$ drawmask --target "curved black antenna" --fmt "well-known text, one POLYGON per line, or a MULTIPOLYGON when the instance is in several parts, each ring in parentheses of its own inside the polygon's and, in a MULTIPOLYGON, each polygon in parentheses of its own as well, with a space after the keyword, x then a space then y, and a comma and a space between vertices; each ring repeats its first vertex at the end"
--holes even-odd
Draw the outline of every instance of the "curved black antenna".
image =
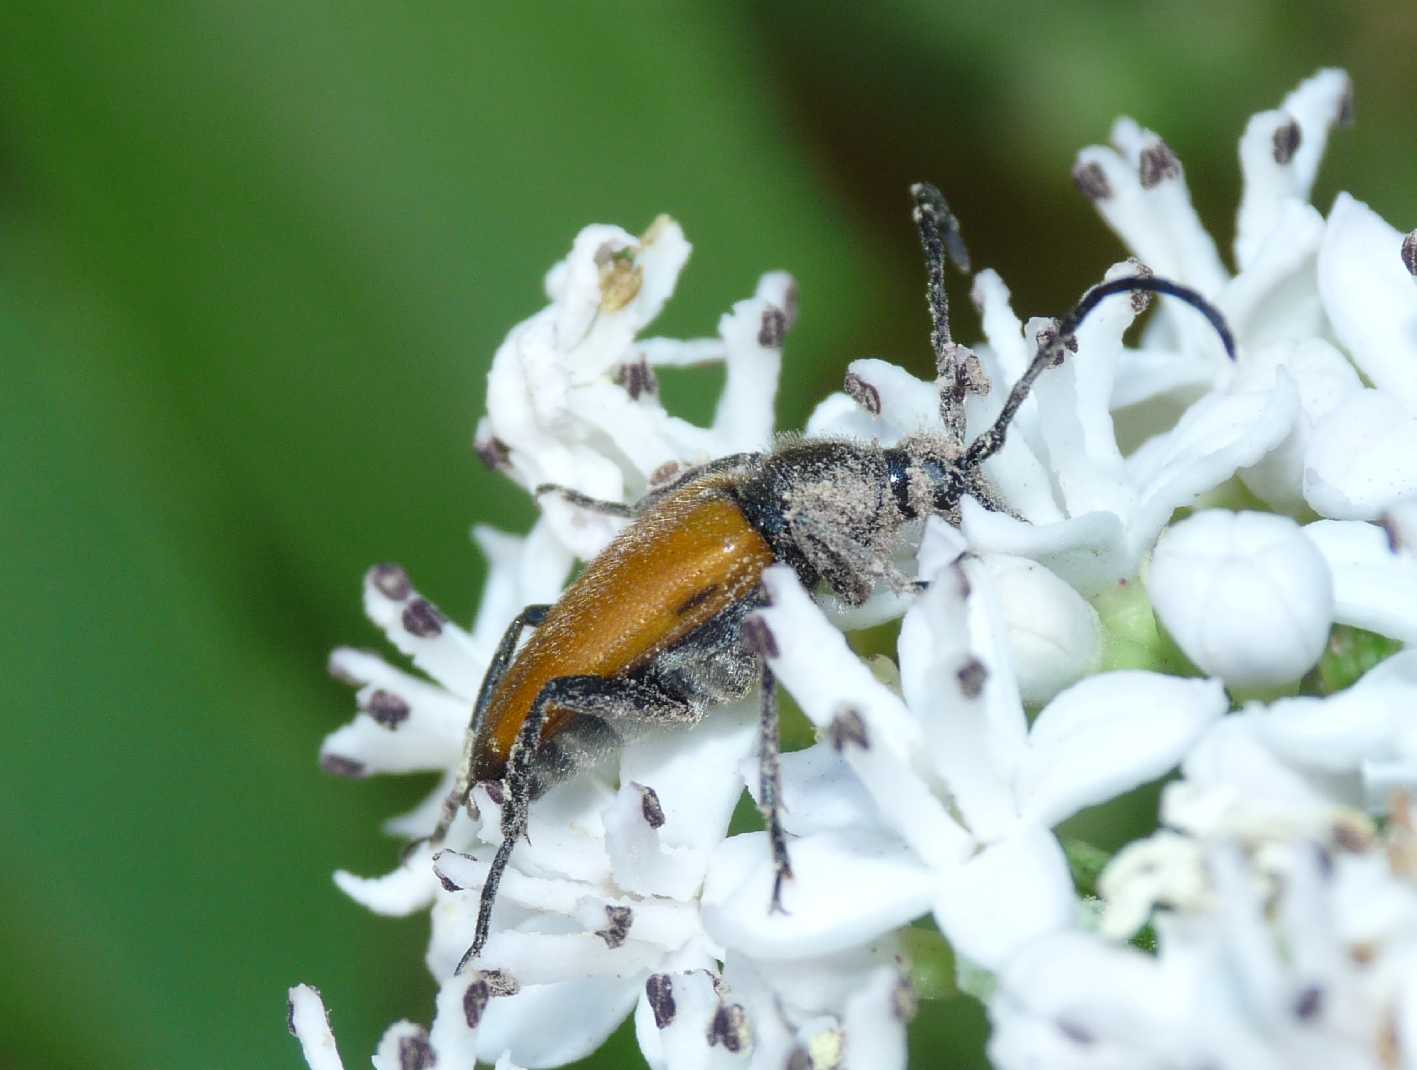
POLYGON ((1039 332, 1037 352, 1024 373, 1013 386, 998 416, 988 430, 980 434, 967 448, 964 463, 966 467, 977 467, 1004 446, 1008 427, 1042 371, 1062 360, 1067 352, 1076 350, 1075 333, 1089 314, 1107 297, 1118 294, 1146 291, 1177 297, 1202 313, 1218 333, 1229 359, 1236 360, 1234 337, 1220 312, 1195 290, 1156 276, 1130 276, 1103 283, 1089 290, 1073 310, 1057 322, 1056 330, 1039 332))
POLYGON ((1236 348, 1232 334, 1220 312, 1195 290, 1163 278, 1152 276, 1130 276, 1103 283, 1089 290, 1073 311, 1060 321, 1059 335, 1072 335, 1091 312, 1107 297, 1115 294, 1148 291, 1176 297, 1193 307, 1203 315, 1217 332, 1230 360, 1236 361, 1236 348))

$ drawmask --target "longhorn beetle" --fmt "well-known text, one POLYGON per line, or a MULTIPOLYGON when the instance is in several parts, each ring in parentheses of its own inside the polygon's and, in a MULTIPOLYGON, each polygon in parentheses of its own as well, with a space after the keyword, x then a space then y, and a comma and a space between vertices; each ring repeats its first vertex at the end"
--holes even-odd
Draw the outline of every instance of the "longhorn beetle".
POLYGON ((787 440, 769 452, 731 455, 690 470, 631 505, 589 498, 569 488, 542 484, 535 493, 555 493, 575 505, 633 521, 585 569, 555 604, 527 606, 508 627, 490 663, 473 709, 455 785, 445 801, 431 843, 440 844, 475 782, 502 780, 501 843, 482 889, 474 940, 457 969, 481 955, 499 885, 516 841, 526 833, 529 803, 550 786, 601 756, 636 725, 693 725, 713 705, 741 698, 760 684, 760 799, 776 871, 771 907, 779 910, 782 882, 792 874, 779 812, 780 776, 776 682, 765 657, 773 640, 747 617, 765 601, 759 578, 767 565, 785 561, 808 588, 824 585, 848 604, 860 604, 882 581, 902 590, 914 586, 891 565, 890 553, 909 522, 936 512, 957 523, 960 498, 970 494, 991 510, 1004 508, 980 469, 1002 447, 1010 424, 1038 376, 1076 348, 1075 330, 1107 296, 1144 290, 1176 296, 1207 316, 1233 360, 1234 343, 1219 313, 1193 290, 1154 276, 1123 277, 1092 288, 1070 313, 1039 337, 1036 353, 989 428, 966 444, 965 394, 988 389, 972 353, 951 340, 944 276, 946 257, 968 271, 967 255, 954 218, 936 187, 918 183, 910 192, 924 256, 943 433, 916 434, 891 447, 854 440, 787 440), (525 628, 536 629, 520 650, 517 642, 525 628))

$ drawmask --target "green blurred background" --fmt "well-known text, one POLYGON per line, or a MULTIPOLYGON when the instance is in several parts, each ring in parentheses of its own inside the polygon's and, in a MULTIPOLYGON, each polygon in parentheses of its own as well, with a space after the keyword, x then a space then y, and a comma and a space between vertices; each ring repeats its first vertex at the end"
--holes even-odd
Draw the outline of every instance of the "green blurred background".
MULTIPOLYGON (((302 979, 323 987, 348 1066, 362 1066, 387 1021, 431 1016, 432 986, 422 967, 426 922, 375 919, 341 897, 328 877, 335 867, 382 872, 398 853, 377 825, 428 790, 426 780, 336 782, 315 768, 318 740, 351 714, 352 696, 322 673, 328 648, 381 643, 359 612, 359 577, 370 562, 397 558, 450 613, 470 616, 482 573, 466 532, 475 519, 524 528, 528 505, 475 462, 469 447, 489 358, 508 327, 540 306, 541 275, 591 220, 641 227, 661 210, 677 216, 698 248, 660 331, 700 335, 769 268, 790 268, 802 283, 802 321, 789 343, 781 422, 796 426, 854 355, 885 354, 928 369, 921 275, 904 189, 929 177, 950 194, 978 263, 1001 269, 1026 313, 1058 312, 1120 252, 1069 180, 1072 155, 1125 111, 1162 131, 1184 160, 1202 214, 1228 244, 1238 188, 1235 143, 1244 121, 1321 64, 1348 65, 1356 82, 1358 126, 1336 136, 1316 199, 1348 187, 1405 230, 1417 223, 1417 143, 1411 122, 1417 22, 1413 5, 1248 4, 1012 5, 743 3, 338 5, 310 1, 6 5, 0 18, 0 549, 7 723, 0 758, 5 868, 0 893, 0 1067, 296 1067, 301 1060, 284 1027, 285 986, 302 979)), ((964 1007, 919 1037, 916 1063, 981 1066, 978 1009, 964 1007)), ((702 379, 678 377, 666 389, 695 418, 707 415, 702 379)), ((599 1065, 635 1065, 622 1042, 599 1065)), ((961 298, 959 334, 973 337, 972 313, 961 298)))

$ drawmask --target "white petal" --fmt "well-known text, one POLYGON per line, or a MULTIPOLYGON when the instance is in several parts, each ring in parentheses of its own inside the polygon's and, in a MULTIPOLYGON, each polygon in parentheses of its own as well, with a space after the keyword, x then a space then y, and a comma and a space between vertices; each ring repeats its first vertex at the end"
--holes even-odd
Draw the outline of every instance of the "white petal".
POLYGON ((618 886, 639 895, 662 895, 682 899, 692 896, 700 883, 707 863, 707 855, 682 849, 677 851, 666 847, 660 841, 659 830, 650 824, 646 815, 647 803, 646 786, 633 782, 623 784, 614 803, 604 813, 607 850, 610 856, 615 881, 618 886))
POLYGON ((1247 267, 1216 296, 1216 307, 1247 348, 1280 340, 1312 337, 1323 329, 1324 319, 1318 292, 1315 265, 1325 230, 1324 219, 1314 207, 1291 199, 1279 206, 1269 232, 1252 253, 1247 267))
POLYGON ((1412 498, 1396 503, 1388 509, 1380 519, 1385 529, 1389 533, 1394 552, 1417 558, 1417 498, 1412 498))
POLYGON ((1128 670, 1089 677, 1060 694, 1039 714, 1030 733, 1027 750, 1019 766, 1015 789, 1024 818, 1050 827, 1084 807, 1112 798, 1165 773, 1181 759, 1210 722, 1222 715, 1228 703, 1219 681, 1186 679, 1128 670))
POLYGON ((408 1020, 401 1020, 390 1025, 381 1038, 372 1059, 375 1070, 402 1070, 406 1067, 421 1065, 418 1060, 433 1056, 429 1039, 429 1032, 426 1027, 408 1020))
POLYGON ((1301 774, 1283 761, 1261 740, 1255 718, 1243 715, 1223 718, 1209 730, 1182 762, 1183 779, 1169 784, 1163 794, 1161 814, 1164 824, 1201 836, 1279 836, 1311 833, 1329 822, 1334 804, 1301 774))
POLYGON ((406 916, 425 909, 432 903, 438 888, 438 881, 433 868, 431 848, 424 845, 412 852, 398 868, 379 878, 361 878, 342 870, 335 872, 334 879, 336 885, 349 897, 375 913, 387 916, 406 916))
MULTIPOLYGON (((451 977, 442 983, 436 998, 434 1019, 427 1037, 437 1057, 437 1066, 473 1067, 478 1057, 478 1036, 474 1021, 483 1006, 479 998, 481 991, 469 994, 469 988, 485 984, 478 971, 470 970, 464 975, 451 977)), ((397 1064, 390 1070, 403 1070, 397 1064)))
POLYGON ((1191 401, 1213 385, 1217 374, 1217 365, 1198 354, 1184 354, 1175 350, 1149 346, 1140 349, 1126 348, 1118 368, 1111 398, 1112 409, 1118 410, 1170 395, 1191 401))
POLYGON ((884 445, 893 445, 898 439, 898 433, 878 417, 870 414, 855 400, 843 392, 831 393, 816 405, 803 428, 806 438, 840 438, 879 442, 884 445))
POLYGON ((1189 408, 1172 430, 1153 439, 1127 459, 1127 478, 1138 491, 1139 501, 1127 532, 1128 544, 1136 561, 1149 548, 1175 509, 1193 504, 1199 495, 1220 485, 1238 470, 1253 465, 1287 436, 1298 414, 1298 395, 1291 376, 1281 373, 1272 388, 1228 394, 1211 393, 1189 408))
POLYGON ((317 989, 307 983, 291 987, 288 994, 288 1022, 291 1033, 299 1040, 304 1057, 311 1070, 343 1070, 333 1034, 330 1027, 328 1014, 317 989))
POLYGON ((972 499, 967 498, 961 503, 962 531, 976 551, 1013 554, 1036 560, 1069 583, 1085 597, 1096 595, 1120 579, 1135 575, 1136 564, 1124 542, 1123 521, 1116 513, 1095 512, 1050 524, 1028 524, 1002 513, 987 510, 972 499))
POLYGON ((642 1050, 652 1070, 716 1070, 748 1066, 749 1051, 731 1052, 720 1044, 711 1044, 709 1038, 715 1016, 724 1005, 715 989, 713 976, 706 970, 660 974, 657 989, 661 1013, 673 1011, 662 1029, 658 1026, 654 1010, 645 994, 641 993, 635 1014, 636 1029, 642 1050))
POLYGON ((857 379, 877 408, 880 419, 901 435, 940 430, 939 396, 934 385, 917 378, 898 366, 877 358, 865 358, 852 361, 848 367, 848 373, 857 379))
POLYGON ((1316 73, 1288 95, 1280 110, 1259 113, 1250 120, 1239 146, 1245 183, 1237 220, 1235 256, 1242 271, 1249 267, 1261 242, 1272 234, 1285 203, 1307 200, 1331 129, 1340 117, 1351 90, 1347 74, 1332 68, 1316 73), (1280 152, 1284 137, 1276 137, 1292 124, 1298 130, 1298 143, 1291 153, 1280 152))
POLYGON ((490 654, 475 644, 467 633, 447 619, 441 612, 409 585, 407 575, 396 566, 378 566, 366 574, 364 585, 364 609, 371 621, 383 630, 395 647, 411 658, 417 666, 454 694, 469 701, 475 696, 490 654))
POLYGON ((1106 194, 1093 200, 1093 205, 1105 222, 1140 261, 1165 277, 1180 278, 1180 264, 1165 222, 1141 186, 1137 170, 1114 149, 1102 146, 1089 146, 1078 153, 1074 174, 1085 168, 1096 168, 1105 180, 1106 194))
POLYGON ((976 275, 972 284, 971 297, 980 314, 982 328, 989 345, 1000 364, 1008 383, 1015 382, 1020 378, 1033 355, 1023 337, 1022 324, 1010 305, 1010 292, 997 272, 987 268, 976 275))
POLYGON ((1333 583, 1323 557, 1295 521, 1273 514, 1208 510, 1192 515, 1163 534, 1156 547, 1145 583, 1158 617, 1188 657, 1204 671, 1242 689, 1268 688, 1300 679, 1322 656, 1333 620, 1333 583))
POLYGON ((1160 263, 1143 258, 1144 262, 1160 273, 1181 281, 1207 295, 1213 295, 1229 276, 1221 260, 1215 243, 1203 226, 1193 206, 1180 162, 1157 134, 1142 128, 1124 116, 1115 122, 1111 134, 1111 140, 1139 173, 1145 174, 1144 155, 1148 153, 1166 153, 1171 166, 1150 188, 1142 187, 1140 196, 1166 233, 1172 267, 1163 269, 1160 263))
POLYGON ((906 1021, 902 1014, 902 985, 907 983, 894 967, 883 967, 873 972, 847 1002, 842 1023, 846 1044, 845 1056, 849 1065, 884 1070, 904 1070, 907 1064, 906 1021))
POLYGON ((554 602, 565 584, 574 561, 573 556, 554 535, 546 521, 541 518, 525 537, 514 536, 481 524, 472 527, 472 537, 487 560, 488 570, 472 633, 474 641, 485 651, 493 651, 513 618, 528 604, 554 602))
POLYGON ((753 298, 739 302, 720 320, 719 331, 725 346, 725 384, 717 406, 712 428, 717 449, 723 454, 767 449, 771 446, 774 421, 774 406, 782 359, 781 339, 770 340, 765 332, 765 317, 776 317, 789 328, 788 318, 796 301, 796 282, 783 271, 763 276, 753 298))
POLYGON ((1362 389, 1361 381, 1350 362, 1328 342, 1315 336, 1296 343, 1290 340, 1247 349, 1236 382, 1239 389, 1251 389, 1273 385, 1281 367, 1294 379, 1298 389, 1300 412, 1287 438, 1257 464, 1238 473, 1247 488, 1279 512, 1300 513, 1307 508, 1303 498, 1304 465, 1315 425, 1352 394, 1362 389))
POLYGON ((1371 382, 1413 413, 1417 413, 1417 285, 1401 260, 1402 235, 1365 204, 1341 193, 1332 208, 1319 263, 1319 284, 1324 306, 1339 340, 1371 382))
POLYGON ((987 847, 963 865, 940 871, 934 906, 935 920, 958 954, 991 971, 999 970, 1022 946, 1041 935, 1070 925, 1075 919, 1077 903, 1066 859, 1055 837, 1044 827, 1030 825, 987 847))
POLYGON ((532 1069, 554 1067, 585 1057, 597 1049, 633 1009, 644 980, 642 975, 631 981, 614 981, 601 977, 555 984, 526 986, 513 995, 492 999, 484 1013, 477 1035, 478 1057, 484 1061, 493 1061, 506 1052, 515 1063, 532 1069))
POLYGON ((1353 393, 1344 403, 1317 424, 1306 459, 1303 488, 1305 499, 1319 514, 1336 519, 1372 520, 1398 501, 1417 494, 1417 416, 1383 391, 1367 389, 1353 393))
POLYGON ((990 1043, 990 1057, 1007 1070, 1027 1067, 1158 1068, 1189 1064, 1171 1062, 1184 1018, 1174 993, 1168 990, 1156 960, 1132 949, 1110 947, 1091 935, 1075 932, 1059 932, 1036 940, 1016 956, 1001 974, 999 991, 989 1005, 996 1032, 990 1043), (1029 1062, 1024 1053, 1046 1060, 1029 1062))
POLYGON ((970 840, 911 765, 919 753, 922 740, 921 727, 890 688, 879 682, 812 602, 789 566, 777 565, 765 570, 762 581, 772 603, 759 611, 778 647, 778 654, 768 660, 778 678, 817 727, 830 734, 843 723, 839 718, 859 718, 865 741, 848 741, 842 752, 873 797, 885 818, 925 859, 941 861, 962 857, 970 849, 970 840))
POLYGON ((1384 530, 1376 525, 1350 521, 1321 520, 1306 526, 1303 530, 1325 559, 1333 577, 1336 621, 1377 632, 1408 643, 1417 643, 1417 559, 1394 551, 1384 530))
POLYGON ((720 337, 679 340, 659 337, 638 339, 637 349, 652 366, 690 367, 722 362, 726 356, 724 342, 720 337))
MULTIPOLYGON (((782 805, 782 825, 791 836, 802 836, 838 829, 877 829, 883 824, 876 805, 851 767, 830 743, 825 741, 807 748, 781 755, 782 805)), ((761 799, 756 775, 757 762, 754 757, 748 784, 755 800, 761 799)))
POLYGON ((1038 706, 1098 667, 1101 656, 1101 623, 1096 610, 1072 588, 1043 566, 1024 558, 992 553, 981 558, 993 582, 993 589, 1004 618, 1010 661, 1016 674, 1022 701, 1038 706))
POLYGON ((975 836, 991 836, 1014 822, 1015 813, 1009 784, 1027 726, 1002 641, 1002 623, 986 576, 974 562, 949 563, 949 556, 931 551, 936 543, 957 546, 958 538, 938 521, 927 528, 920 564, 931 585, 906 615, 900 637, 901 681, 911 712, 923 725, 930 762, 949 787, 954 804, 975 836))
POLYGON ((716 708, 698 726, 650 732, 626 745, 621 756, 619 781, 641 783, 654 789, 665 817, 660 839, 667 845, 709 851, 722 839, 743 787, 738 771, 743 758, 756 751, 759 710, 756 698, 716 708))
POLYGON ((1262 710, 1250 711, 1261 739, 1281 758, 1296 765, 1329 773, 1353 773, 1365 760, 1395 757, 1396 732, 1417 699, 1417 682, 1405 672, 1417 664, 1417 650, 1383 664, 1384 672, 1370 671, 1356 685, 1325 699, 1302 697, 1278 700, 1262 710))
POLYGON ((712 937, 726 947, 740 949, 761 959, 790 958, 831 953, 867 941, 923 914, 929 907, 937 880, 904 845, 878 830, 844 830, 797 838, 788 843, 793 876, 783 884, 782 900, 785 913, 770 911, 774 872, 764 832, 731 837, 716 853, 703 892, 704 925, 712 937))

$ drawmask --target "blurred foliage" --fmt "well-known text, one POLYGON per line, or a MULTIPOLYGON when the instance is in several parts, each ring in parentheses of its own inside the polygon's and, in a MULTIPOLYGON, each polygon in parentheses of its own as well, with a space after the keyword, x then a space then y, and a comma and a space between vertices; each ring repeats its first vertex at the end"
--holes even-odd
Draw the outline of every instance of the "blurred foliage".
MULTIPOLYGON (((539 306, 541 275, 590 220, 640 226, 665 210, 700 244, 662 331, 700 335, 769 268, 789 267, 802 281, 802 322, 789 344, 782 422, 796 426, 853 356, 880 352, 928 368, 922 288, 904 187, 926 176, 949 192, 979 264, 1000 267, 1025 311, 1060 310, 1120 252, 1069 183, 1071 156, 1124 110, 1163 131, 1186 163, 1201 212, 1227 241, 1238 185, 1234 143, 1246 118, 1321 64, 1346 64, 1357 80, 1359 126, 1336 137, 1317 200, 1349 187, 1406 230, 1417 218, 1417 145, 1410 133, 1410 67, 1417 31, 1411 6, 1267 2, 1232 5, 716 3, 335 5, 313 2, 87 4, 60 1, 0 11, 0 440, 5 679, 12 710, 0 768, 10 801, 0 818, 9 865, 0 889, 0 1065, 49 1067, 298 1066, 284 1027, 284 987, 303 978, 323 987, 348 1065, 360 1066, 387 1021, 430 1016, 432 988, 421 963, 425 921, 371 918, 334 891, 331 870, 382 871, 398 854, 376 827, 429 788, 427 781, 333 782, 314 769, 317 741, 350 713, 350 696, 320 674, 327 649, 338 643, 379 644, 359 612, 359 578, 370 562, 396 556, 452 614, 470 616, 482 572, 464 534, 474 519, 522 529, 532 512, 516 492, 477 466, 468 449, 488 360, 507 327, 539 306)), ((916 1024, 919 1061, 981 1065, 982 1012, 965 1000, 916 1024)), ((690 416, 706 416, 701 382, 689 375, 666 386, 690 416)), ((1142 795, 1123 826, 1144 828, 1154 796, 1142 795)), ((633 1063, 623 1035, 599 1065, 633 1063)), ((959 298, 962 337, 974 334, 968 302, 959 298)))

